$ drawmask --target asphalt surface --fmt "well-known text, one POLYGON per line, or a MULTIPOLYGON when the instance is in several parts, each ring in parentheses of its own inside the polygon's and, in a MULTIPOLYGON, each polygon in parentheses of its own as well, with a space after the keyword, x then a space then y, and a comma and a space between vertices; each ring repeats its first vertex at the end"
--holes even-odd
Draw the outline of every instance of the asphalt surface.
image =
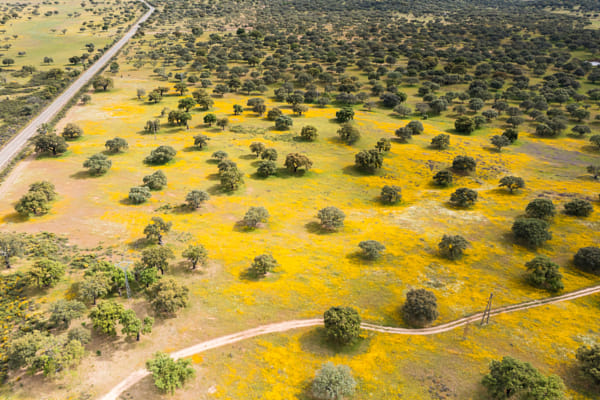
POLYGON ((96 74, 102 70, 106 65, 117 53, 133 36, 137 31, 141 23, 145 22, 156 9, 143 0, 139 0, 148 7, 148 11, 129 29, 125 35, 102 55, 102 57, 86 70, 60 95, 49 105, 22 130, 0 149, 0 170, 6 167, 15 156, 17 156, 30 139, 37 134, 37 130, 42 124, 50 122, 52 119, 96 74))

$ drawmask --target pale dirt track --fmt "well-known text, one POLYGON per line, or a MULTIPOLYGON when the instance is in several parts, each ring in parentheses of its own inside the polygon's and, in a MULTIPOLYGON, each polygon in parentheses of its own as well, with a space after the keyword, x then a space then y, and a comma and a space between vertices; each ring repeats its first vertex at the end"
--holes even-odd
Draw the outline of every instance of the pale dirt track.
MULTIPOLYGON (((323 324, 323 318, 296 320, 270 324, 209 340, 170 354, 175 359, 182 358, 258 336, 274 333, 283 332, 299 328, 318 326, 323 324)), ((408 335, 431 335, 446 332, 461 326, 478 321, 483 317, 482 312, 450 322, 432 327, 417 329, 398 328, 382 326, 366 323, 361 324, 362 329, 384 333, 408 335)), ((491 311, 492 316, 541 306, 574 299, 600 293, 600 285, 564 294, 559 296, 525 302, 513 305, 497 308, 491 311)), ((134 372, 116 386, 108 393, 99 400, 117 400, 120 394, 151 373, 146 370, 142 369, 134 372)))
POLYGON ((18 155, 21 150, 27 143, 37 132, 38 127, 45 123, 48 123, 95 75, 103 69, 106 65, 133 36, 137 31, 141 23, 145 22, 156 9, 143 0, 139 0, 148 7, 148 11, 129 29, 125 35, 110 48, 93 64, 86 70, 58 97, 49 105, 20 132, 15 136, 0 149, 0 170, 7 166, 14 157, 18 155))

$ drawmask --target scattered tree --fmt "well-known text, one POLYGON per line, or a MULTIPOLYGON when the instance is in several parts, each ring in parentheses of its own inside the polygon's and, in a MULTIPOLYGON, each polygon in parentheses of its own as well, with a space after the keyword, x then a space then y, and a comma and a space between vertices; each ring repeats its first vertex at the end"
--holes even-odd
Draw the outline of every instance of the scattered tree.
POLYGON ((263 207, 249 207, 251 208, 247 211, 242 220, 242 224, 249 229, 253 229, 257 228, 260 223, 266 223, 269 217, 268 211, 263 207))
POLYGON ((438 171, 433 177, 433 181, 434 181, 436 185, 444 187, 450 186, 451 185, 453 181, 453 177, 451 172, 446 170, 441 170, 443 171, 438 171))
POLYGON ((522 243, 527 246, 532 247, 538 247, 548 240, 552 238, 551 234, 548 230, 549 226, 547 222, 543 220, 535 218, 519 218, 514 223, 512 227, 512 231, 517 241, 522 243))
POLYGON ((333 342, 339 345, 346 345, 355 341, 359 338, 361 319, 357 311, 351 307, 332 307, 324 313, 324 326, 327 337, 333 342))
POLYGON ((440 134, 432 138, 431 143, 431 147, 435 149, 443 150, 448 148, 450 145, 450 136, 446 134, 440 134))
POLYGON ((458 155, 453 159, 452 168, 454 171, 464 173, 473 173, 476 168, 476 161, 472 157, 468 156, 462 156, 458 155))
POLYGON ((104 154, 99 153, 93 155, 84 162, 83 165, 84 168, 88 168, 90 174, 97 176, 105 174, 109 170, 112 165, 112 161, 107 158, 104 154))
POLYGON ((311 395, 318 400, 340 400, 347 396, 351 395, 355 392, 356 383, 349 368, 344 365, 340 365, 336 366, 330 362, 328 362, 317 372, 316 376, 311 385, 311 395))
POLYGON ((446 258, 451 260, 455 260, 461 258, 469 243, 462 236, 458 235, 444 235, 438 246, 441 255, 446 258))
POLYGON ((575 255, 573 261, 574 265, 578 268, 586 272, 595 274, 600 275, 600 248, 598 247, 588 246, 590 247, 584 247, 579 249, 575 255))
POLYGON ((400 202, 402 198, 401 193, 401 187, 394 185, 385 185, 381 191, 380 197, 381 201, 385 204, 396 204, 400 202))
POLYGON ((371 173, 378 169, 382 167, 383 161, 383 156, 379 151, 375 150, 363 150, 355 155, 355 163, 356 167, 362 170, 367 171, 371 173))
POLYGON ((163 235, 169 232, 172 226, 172 222, 168 222, 164 221, 161 217, 156 216, 151 218, 152 222, 145 227, 143 232, 146 237, 146 240, 150 242, 155 242, 162 246, 162 239, 163 235))
POLYGON ((59 154, 65 153, 67 151, 68 145, 65 141, 64 137, 58 136, 54 134, 41 134, 34 137, 33 142, 35 147, 35 151, 40 153, 44 153, 51 152, 55 156, 59 154))
POLYGON ((360 139, 360 133, 358 129, 353 126, 349 124, 344 124, 337 132, 341 140, 348 145, 352 145, 360 139))
POLYGON ((477 192, 471 189, 465 188, 458 188, 455 192, 451 194, 450 203, 458 207, 469 207, 474 205, 477 200, 478 196, 477 192))
POLYGON ((385 246, 379 242, 374 240, 368 240, 366 241, 361 241, 358 246, 363 250, 363 257, 371 260, 375 260, 381 257, 381 253, 385 250, 385 246))
POLYGON ((552 218, 555 214, 555 207, 553 203, 550 199, 538 198, 531 201, 526 207, 525 213, 528 218, 534 218, 543 219, 547 220, 552 218))
POLYGON ((307 171, 312 167, 312 163, 306 155, 297 153, 291 153, 286 156, 286 159, 284 165, 287 169, 294 173, 298 172, 298 169, 303 167, 307 171))
POLYGON ((303 140, 310 141, 314 141, 318 138, 317 130, 314 126, 310 125, 309 125, 302 127, 300 135, 303 140))
POLYGON ((174 393, 175 389, 183 387, 184 384, 195 375, 195 371, 191 366, 190 360, 182 358, 176 361, 167 354, 161 352, 157 352, 152 359, 147 361, 146 368, 151 372, 154 383, 156 387, 164 392, 172 394, 174 393))
POLYGON ((143 177, 143 186, 148 188, 150 190, 160 190, 164 188, 167 184, 167 178, 165 174, 160 169, 149 175, 143 177))
POLYGON ((255 276, 260 277, 265 276, 269 272, 273 270, 277 267, 278 263, 271 254, 261 254, 263 255, 256 256, 251 266, 250 270, 255 276))
POLYGON ((338 208, 331 206, 319 210, 317 216, 320 220, 320 224, 323 229, 330 231, 335 231, 342 227, 345 218, 345 214, 338 208))
POLYGON ((187 306, 189 301, 189 289, 186 287, 177 283, 173 278, 163 278, 152 284, 147 290, 146 295, 152 307, 157 313, 165 315, 174 315, 178 310, 187 306))
POLYGON ((560 292, 564 287, 562 280, 562 276, 559 270, 559 266, 551 261, 550 259, 545 256, 536 256, 535 258, 525 264, 529 273, 528 280, 533 286, 545 289, 551 292, 560 292))
POLYGON ((506 176, 502 178, 501 178, 499 182, 499 187, 505 187, 510 190, 508 191, 512 194, 516 190, 524 188, 525 186, 524 180, 522 178, 513 176, 506 176))
POLYGON ((589 201, 581 199, 575 199, 564 204, 564 210, 565 214, 573 216, 582 217, 586 217, 590 215, 593 211, 593 206, 589 201))
POLYGON ((203 245, 199 244, 190 244, 182 253, 182 257, 188 260, 192 265, 192 269, 195 270, 198 263, 204 265, 208 259, 208 255, 207 251, 203 245))
POLYGON ((193 190, 187 194, 185 199, 186 205, 189 209, 194 210, 198 209, 201 205, 201 204, 209 199, 209 196, 207 192, 199 190, 193 190))
POLYGON ((583 346, 577 349, 576 357, 584 374, 591 378, 596 385, 600 385, 600 345, 596 344, 588 348, 587 346, 583 346))
POLYGON ((143 187, 131 187, 128 196, 129 201, 133 204, 141 204, 147 201, 151 196, 151 194, 148 188, 141 186, 143 187))
POLYGON ((434 321, 438 316, 436 296, 430 291, 423 289, 411 289, 406 296, 406 301, 402 307, 402 312, 406 321, 410 324, 417 327, 422 327, 434 321))
POLYGON ((106 141, 105 146, 107 150, 113 153, 123 152, 124 151, 128 149, 128 143, 124 139, 117 137, 113 138, 115 139, 110 139, 106 141))
POLYGON ((176 154, 176 150, 169 146, 162 145, 151 151, 151 154, 144 159, 144 162, 148 164, 159 165, 163 165, 170 161, 174 158, 176 154))
POLYGON ((490 140, 492 145, 496 147, 499 153, 500 152, 501 152, 502 147, 505 147, 511 144, 510 140, 505 136, 501 135, 493 135, 490 140))

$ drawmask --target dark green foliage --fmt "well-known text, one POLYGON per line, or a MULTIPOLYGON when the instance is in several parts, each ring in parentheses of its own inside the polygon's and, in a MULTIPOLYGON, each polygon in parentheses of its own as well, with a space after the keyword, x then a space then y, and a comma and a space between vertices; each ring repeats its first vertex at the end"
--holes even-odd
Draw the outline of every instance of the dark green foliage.
POLYGON ((293 125, 293 121, 291 117, 284 115, 277 117, 275 121, 275 128, 278 130, 287 130, 293 125))
POLYGON ((108 150, 109 151, 113 153, 116 153, 124 151, 128 149, 128 144, 124 139, 117 137, 113 138, 115 139, 110 139, 106 141, 105 146, 108 150))
POLYGON ((83 131, 79 126, 72 123, 68 123, 64 128, 62 134, 63 137, 68 140, 72 140, 80 137, 83 135, 83 131))
POLYGON ((434 321, 438 317, 437 304, 437 299, 433 293, 424 289, 412 289, 407 293, 405 302, 402 307, 402 311, 405 321, 414 326, 418 327, 422 327, 434 321))
POLYGON ((160 125, 160 120, 156 119, 154 120, 148 120, 144 128, 144 131, 149 134, 156 134, 160 129, 161 123, 160 125))
POLYGON ((380 198, 383 204, 396 204, 400 202, 402 198, 401 193, 401 187, 394 185, 385 185, 381 191, 380 198))
POLYGON ((516 190, 526 187, 523 179, 519 177, 511 176, 506 176, 502 178, 501 178, 499 182, 499 187, 505 187, 509 190, 511 194, 516 190))
POLYGON ((443 171, 438 171, 433 177, 435 184, 439 186, 446 187, 452 184, 453 180, 453 177, 451 172, 446 170, 441 170, 443 171))
POLYGON ((81 317, 86 309, 84 304, 76 300, 67 300, 61 299, 51 304, 49 309, 50 315, 49 322, 54 326, 59 326, 66 329, 72 320, 81 317))
POLYGON ((355 163, 356 167, 364 171, 373 172, 377 169, 381 168, 383 163, 383 156, 379 151, 375 150, 363 150, 355 155, 355 163))
POLYGON ((457 172, 466 173, 473 173, 476 169, 476 161, 472 157, 468 156, 459 156, 454 157, 452 164, 452 169, 457 172))
POLYGON ((401 127, 395 131, 395 135, 398 139, 399 141, 403 143, 407 143, 412 137, 412 130, 407 127, 401 127))
POLYGON ((117 332, 116 330, 118 322, 124 310, 123 306, 111 300, 99 302, 97 306, 92 309, 89 315, 90 319, 92 320, 94 329, 107 335, 116 336, 117 332))
POLYGON ((307 126, 302 127, 300 135, 303 140, 310 141, 314 141, 317 139, 318 135, 317 130, 314 126, 309 125, 305 125, 307 126))
POLYGON ((334 231, 342 227, 345 218, 345 214, 338 208, 331 206, 319 210, 317 216, 320 220, 322 228, 329 231, 334 231))
POLYGON ((153 242, 158 242, 160 245, 162 242, 162 236, 170 231, 172 226, 172 222, 168 222, 164 221, 161 217, 156 216, 151 218, 151 223, 145 227, 143 232, 146 237, 146 240, 153 242))
POLYGON ((160 190, 164 188, 167 184, 167 179, 165 174, 160 170, 158 170, 153 173, 143 178, 143 186, 144 186, 151 190, 160 190))
POLYGON ((516 240, 530 247, 538 247, 544 244, 548 240, 552 238, 551 234, 548 230, 549 226, 547 222, 543 220, 535 218, 518 218, 513 224, 512 231, 516 240))
POLYGON ((220 182, 223 189, 227 191, 233 191, 238 189, 244 182, 243 177, 243 173, 236 168, 238 167, 229 168, 224 170, 220 170, 219 175, 220 182))
POLYGON ((390 139, 386 138, 380 138, 376 144, 375 148, 380 152, 387 152, 391 150, 391 143, 390 139))
POLYGON ((254 142, 250 144, 250 150, 253 154, 254 152, 257 158, 266 148, 264 144, 259 142, 254 142))
POLYGON ((341 140, 348 145, 352 145, 360 139, 360 133, 358 129, 353 126, 349 124, 344 124, 337 132, 341 140))
POLYGON ((267 148, 269 149, 265 149, 261 154, 261 159, 271 161, 276 161, 278 157, 278 155, 276 149, 272 148, 267 148))
POLYGON ((286 156, 286 159, 284 165, 287 169, 294 173, 297 173, 298 169, 304 167, 307 172, 312 166, 312 163, 306 155, 298 153, 291 153, 286 156))
POLYGON ((559 270, 559 266, 551 261, 550 259, 545 256, 536 256, 535 258, 525 264, 529 273, 528 280, 533 286, 547 290, 551 292, 556 292, 561 291, 564 287, 562 280, 562 276, 559 270))
POLYGON ((600 135, 592 135, 589 140, 591 144, 597 148, 599 151, 600 149, 600 135))
POLYGON ((261 254, 263 255, 256 256, 251 266, 250 270, 254 276, 260 277, 264 276, 269 272, 273 270, 277 267, 278 263, 271 254, 261 254))
POLYGON ((271 121, 276 121, 279 117, 283 116, 283 115, 282 111, 278 108, 275 107, 268 111, 267 115, 267 119, 271 121))
POLYGON ((15 205, 15 210, 20 214, 24 216, 35 215, 42 215, 50 211, 50 206, 49 202, 55 199, 57 194, 54 185, 47 181, 39 181, 30 185, 29 190, 15 205))
POLYGON ((196 105, 196 101, 192 98, 188 97, 186 98, 180 99, 178 103, 178 109, 183 110, 187 113, 192 108, 196 105))
POLYGON ((593 175, 594 179, 598 179, 598 178, 600 175, 600 165, 591 165, 587 167, 587 172, 593 175))
POLYGON ((383 251, 385 251, 385 246, 379 242, 374 240, 369 240, 365 241, 361 241, 358 246, 363 250, 363 254, 364 258, 368 259, 373 260, 380 258, 383 251))
POLYGON ((555 207, 553 203, 550 199, 538 198, 531 201, 526 207, 525 213, 528 218, 551 219, 555 214, 555 207))
POLYGON ((458 235, 444 235, 438 246, 440 253, 442 256, 451 260, 455 260, 461 258, 469 243, 462 236, 458 235))
POLYGON ((213 125, 212 124, 217 122, 217 118, 215 114, 211 113, 207 113, 203 118, 204 123, 208 125, 209 127, 213 125))
POLYGON ((55 156, 63 153, 67 151, 68 145, 63 137, 52 134, 41 134, 34 137, 33 140, 36 152, 45 153, 49 152, 55 156))
POLYGON ((419 135, 423 133, 424 129, 424 128, 421 122, 416 120, 414 120, 409 122, 406 126, 406 128, 410 129, 413 135, 419 135))
POLYGON ((582 346, 577 350, 576 357, 580 364, 581 369, 587 376, 591 378, 596 385, 600 385, 600 345, 596 344, 588 348, 587 346, 582 346))
POLYGON ((442 150, 447 149, 450 145, 450 136, 446 134, 439 134, 431 139, 431 147, 435 149, 439 149, 442 150))
POLYGON ((173 159, 177 153, 175 149, 170 146, 162 145, 151 151, 151 154, 144 159, 144 163, 155 165, 161 165, 165 164, 173 159))
POLYGON ((201 150, 201 149, 205 148, 208 144, 208 140, 210 140, 210 138, 205 135, 198 135, 194 136, 194 147, 195 147, 201 150))
POLYGON ((186 205, 189 209, 195 210, 199 208, 201 204, 209 199, 209 195, 207 192, 199 190, 192 190, 187 194, 185 199, 186 205))
POLYGON ((206 248, 201 244, 190 244, 182 253, 182 257, 186 258, 192 265, 192 269, 196 269, 197 264, 199 263, 204 266, 208 258, 208 254, 206 248))
POLYGON ((23 252, 25 245, 25 241, 17 234, 5 232, 0 232, 0 255, 4 260, 5 265, 7 269, 11 268, 11 264, 10 261, 12 257, 20 256, 23 252))
POLYGON ((64 275, 65 269, 64 265, 56 261, 45 259, 36 261, 28 273, 31 280, 33 280, 38 287, 43 288, 54 286, 62 277, 64 275))
POLYGON ((574 265, 581 270, 595 274, 600 275, 600 248, 598 247, 588 246, 590 247, 584 247, 579 249, 575 255, 573 261, 574 265))
POLYGON ((450 203, 458 207, 469 207, 475 204, 477 200, 478 196, 477 192, 471 189, 465 188, 458 188, 455 192, 451 194, 450 203))
POLYGON ((311 385, 311 396, 318 400, 341 400, 345 397, 353 394, 357 384, 353 377, 350 369, 344 365, 340 365, 336 366, 329 361, 317 372, 316 376, 311 385))
POLYGON ((333 342, 340 345, 345 345, 354 342, 360 336, 360 329, 361 319, 357 311, 351 307, 332 307, 324 313, 324 325, 327 337, 333 342))
POLYGON ((493 135, 490 139, 491 144, 497 148, 498 152, 500 152, 502 148, 507 146, 511 143, 509 139, 505 136, 501 135, 493 135))
POLYGON ((154 311, 163 315, 174 315, 178 310, 187 306, 189 301, 189 289, 185 286, 178 284, 173 278, 162 278, 150 286, 146 291, 146 295, 154 311))
POLYGON ((249 207, 251 208, 247 211, 242 220, 242 224, 249 229, 253 229, 257 228, 260 223, 266 223, 270 215, 267 210, 263 207, 249 207))
POLYGON ((345 123, 351 120, 353 120, 355 114, 353 109, 350 107, 346 107, 336 112, 336 116, 337 122, 341 123, 345 123))
POLYGON ((564 204, 564 212, 568 215, 582 217, 586 217, 590 215, 593 211, 593 206, 589 201, 581 199, 575 199, 564 204))
POLYGON ((502 134, 502 136, 506 137, 510 142, 510 143, 514 143, 518 138, 518 131, 514 128, 507 128, 502 134))
POLYGON ((167 354, 159 352, 157 352, 152 359, 146 362, 146 367, 151 373, 155 386, 163 392, 173 394, 175 389, 183 387, 186 381, 190 380, 195 375, 195 371, 191 366, 191 361, 183 358, 176 361, 167 354))
POLYGON ((109 170, 112 165, 112 161, 107 158, 104 154, 99 153, 93 155, 89 158, 83 163, 83 167, 88 169, 91 174, 96 176, 105 174, 109 170))
POLYGON ((141 204, 145 202, 152 196, 148 188, 144 187, 131 187, 128 196, 129 201, 133 204, 141 204))
POLYGON ((169 112, 168 116, 168 120, 169 124, 177 126, 185 126, 187 125, 189 120, 191 120, 192 116, 188 112, 179 110, 174 110, 169 112))
POLYGON ((211 155, 211 158, 219 160, 222 160, 228 157, 228 154, 225 152, 220 150, 215 152, 211 155))
POLYGON ((486 388, 491 399, 509 399, 507 398, 538 400, 560 400, 564 399, 564 386, 561 380, 558 376, 552 375, 547 377, 542 374, 529 363, 520 361, 508 356, 499 361, 492 361, 490 364, 490 373, 484 376, 482 383, 486 388))
POLYGON ((455 122, 455 127, 456 131, 461 133, 470 134, 475 130, 475 124, 473 120, 467 116, 460 116, 455 122))

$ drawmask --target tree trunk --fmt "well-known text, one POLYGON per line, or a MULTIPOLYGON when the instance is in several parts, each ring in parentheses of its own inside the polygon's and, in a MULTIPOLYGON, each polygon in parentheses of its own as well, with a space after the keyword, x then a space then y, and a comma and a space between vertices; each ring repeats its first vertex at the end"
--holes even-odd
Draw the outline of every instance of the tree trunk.
POLYGON ((196 269, 197 261, 192 261, 192 269, 194 270, 196 269))
POLYGON ((136 340, 139 341, 140 341, 140 333, 138 330, 136 340))
POLYGON ((11 267, 10 262, 10 258, 7 256, 5 256, 5 264, 7 269, 10 269, 11 267))

